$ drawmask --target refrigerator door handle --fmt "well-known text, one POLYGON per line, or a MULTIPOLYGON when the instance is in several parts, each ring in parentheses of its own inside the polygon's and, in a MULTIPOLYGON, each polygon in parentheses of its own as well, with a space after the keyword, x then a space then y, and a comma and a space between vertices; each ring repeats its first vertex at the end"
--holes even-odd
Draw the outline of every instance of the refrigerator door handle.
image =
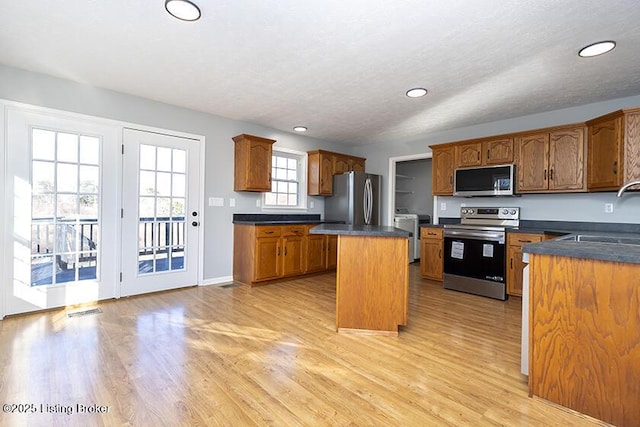
POLYGON ((363 202, 364 216, 364 221, 366 225, 369 225, 371 221, 372 205, 372 186, 370 178, 366 178, 364 188, 363 202))

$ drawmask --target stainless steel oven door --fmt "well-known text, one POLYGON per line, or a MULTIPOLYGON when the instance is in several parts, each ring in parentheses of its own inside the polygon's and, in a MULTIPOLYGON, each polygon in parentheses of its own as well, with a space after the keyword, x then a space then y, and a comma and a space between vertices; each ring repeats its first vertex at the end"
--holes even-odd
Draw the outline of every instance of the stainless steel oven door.
POLYGON ((444 288, 453 289, 503 300, 506 299, 505 272, 505 233, 500 231, 468 230, 459 230, 447 229, 444 234, 444 288))

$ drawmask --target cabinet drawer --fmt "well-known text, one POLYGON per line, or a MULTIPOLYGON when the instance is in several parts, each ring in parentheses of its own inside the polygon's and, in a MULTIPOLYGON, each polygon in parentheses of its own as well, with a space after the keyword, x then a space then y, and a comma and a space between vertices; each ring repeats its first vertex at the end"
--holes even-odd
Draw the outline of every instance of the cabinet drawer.
POLYGON ((421 230, 421 238, 424 239, 442 239, 443 237, 443 230, 442 228, 438 228, 428 227, 429 228, 422 227, 421 230))
POLYGON ((281 227, 277 226, 256 226, 256 237, 276 237, 281 235, 281 227))
POLYGON ((283 226, 282 228, 282 232, 283 236, 304 236, 306 233, 305 226, 303 225, 296 225, 294 226, 283 226))
POLYGON ((509 233, 507 238, 509 246, 522 246, 528 244, 541 242, 544 236, 541 234, 536 234, 514 233, 509 233))

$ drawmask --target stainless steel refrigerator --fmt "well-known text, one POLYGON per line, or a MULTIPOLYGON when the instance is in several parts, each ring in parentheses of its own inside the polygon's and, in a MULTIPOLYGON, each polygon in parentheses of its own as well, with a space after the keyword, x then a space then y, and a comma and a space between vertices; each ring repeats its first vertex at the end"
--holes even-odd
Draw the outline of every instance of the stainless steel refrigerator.
POLYGON ((380 210, 381 176, 362 172, 354 172, 353 171, 333 176, 333 195, 329 197, 325 198, 325 220, 332 221, 342 221, 346 224, 361 225, 380 225, 380 210))

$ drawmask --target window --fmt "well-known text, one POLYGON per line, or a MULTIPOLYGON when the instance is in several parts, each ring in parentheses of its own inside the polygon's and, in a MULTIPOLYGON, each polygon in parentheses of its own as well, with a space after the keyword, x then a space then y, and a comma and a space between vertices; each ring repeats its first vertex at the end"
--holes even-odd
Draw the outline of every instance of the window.
POLYGON ((264 207, 300 208, 306 207, 306 193, 303 188, 306 183, 304 181, 304 153, 274 150, 272 157, 272 184, 271 192, 265 193, 263 203, 264 207))
POLYGON ((32 133, 32 215, 31 222, 32 226, 31 285, 53 285, 60 283, 92 279, 96 279, 98 274, 99 223, 100 138, 75 133, 33 128, 32 133))

